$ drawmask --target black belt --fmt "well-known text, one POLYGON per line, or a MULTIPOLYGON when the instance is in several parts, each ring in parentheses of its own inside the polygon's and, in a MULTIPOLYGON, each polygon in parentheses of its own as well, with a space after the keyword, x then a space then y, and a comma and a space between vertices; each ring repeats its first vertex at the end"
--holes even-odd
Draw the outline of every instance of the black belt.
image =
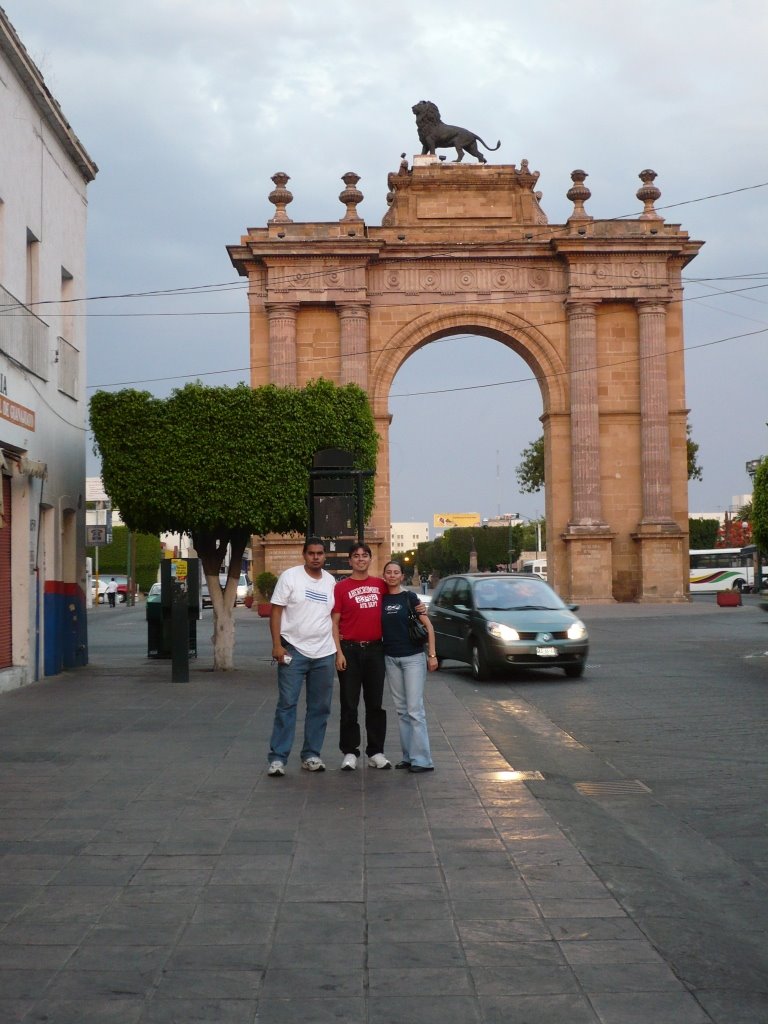
POLYGON ((383 641, 382 640, 366 641, 359 641, 347 640, 342 638, 341 642, 343 647, 345 645, 363 648, 382 645, 383 641))

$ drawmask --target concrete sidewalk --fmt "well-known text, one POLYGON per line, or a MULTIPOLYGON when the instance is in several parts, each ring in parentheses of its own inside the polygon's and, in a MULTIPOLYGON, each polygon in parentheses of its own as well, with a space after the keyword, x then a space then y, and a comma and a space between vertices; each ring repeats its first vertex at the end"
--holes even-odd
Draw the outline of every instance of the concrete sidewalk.
MULTIPOLYGON (((422 776, 363 768, 352 774, 338 771, 336 708, 325 740, 326 773, 303 773, 294 752, 285 778, 267 778, 265 759, 275 702, 275 682, 265 642, 256 637, 256 669, 216 675, 195 664, 189 684, 171 684, 168 663, 148 662, 109 643, 105 629, 143 630, 143 610, 98 611, 91 621, 93 663, 86 670, 0 697, 0 922, 0 1020, 68 1024, 193 1024, 327 1024, 473 1024, 704 1024, 711 1021, 526 786, 529 765, 508 763, 438 674, 430 677, 428 711, 436 773, 422 776)), ((397 756, 395 720, 391 712, 388 754, 397 756)))

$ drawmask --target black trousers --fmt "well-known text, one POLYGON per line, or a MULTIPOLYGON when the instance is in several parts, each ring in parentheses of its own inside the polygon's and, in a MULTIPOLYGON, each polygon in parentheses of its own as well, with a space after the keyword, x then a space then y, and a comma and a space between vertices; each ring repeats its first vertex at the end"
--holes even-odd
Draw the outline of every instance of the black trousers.
POLYGON ((363 647, 342 640, 341 644, 347 665, 345 671, 339 672, 341 713, 339 746, 342 753, 360 756, 361 731, 358 720, 358 708, 361 690, 365 706, 366 754, 369 758, 377 753, 383 753, 386 734, 386 712, 382 707, 385 670, 383 645, 380 643, 363 647))

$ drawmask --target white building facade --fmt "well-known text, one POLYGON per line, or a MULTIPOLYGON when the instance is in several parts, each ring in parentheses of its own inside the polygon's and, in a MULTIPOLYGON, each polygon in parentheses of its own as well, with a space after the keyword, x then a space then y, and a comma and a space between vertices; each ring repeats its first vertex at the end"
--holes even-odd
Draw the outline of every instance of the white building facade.
POLYGON ((429 540, 429 524, 425 522, 399 522, 390 524, 390 543, 392 552, 404 552, 417 548, 418 544, 429 540))
POLYGON ((85 296, 87 186, 98 170, 77 138, 1 7, 0 10, 0 337, 0 690, 6 690, 87 662, 84 531, 86 402, 85 397, 85 327, 84 304, 72 301, 85 296))

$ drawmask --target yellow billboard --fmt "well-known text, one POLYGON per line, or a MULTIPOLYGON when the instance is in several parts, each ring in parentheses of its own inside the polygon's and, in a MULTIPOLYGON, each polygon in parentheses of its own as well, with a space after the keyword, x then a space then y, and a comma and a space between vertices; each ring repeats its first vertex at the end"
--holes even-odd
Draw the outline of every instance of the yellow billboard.
POLYGON ((439 529, 448 529, 454 527, 472 527, 481 525, 481 517, 479 513, 443 513, 433 515, 433 527, 439 529))

